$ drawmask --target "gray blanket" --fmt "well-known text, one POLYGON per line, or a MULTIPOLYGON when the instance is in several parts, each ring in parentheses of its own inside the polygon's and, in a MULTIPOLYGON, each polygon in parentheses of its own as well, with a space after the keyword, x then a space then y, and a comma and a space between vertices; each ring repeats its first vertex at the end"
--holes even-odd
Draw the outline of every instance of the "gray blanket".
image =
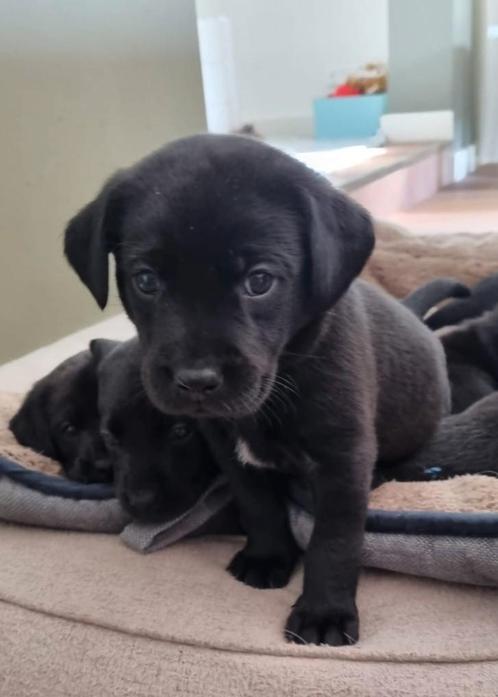
MULTIPOLYGON (((130 521, 109 487, 102 485, 84 485, 26 469, 16 463, 0 457, 0 519, 21 524, 98 533, 120 534, 121 540, 134 550, 144 553, 154 552, 194 534, 229 504, 231 499, 229 488, 222 476, 214 481, 192 508, 176 518, 160 524, 150 525, 130 521)), ((498 587, 498 513, 461 513, 401 512, 370 510, 368 519, 363 554, 363 564, 367 566, 455 582, 498 587)), ((290 523, 296 539, 302 549, 306 549, 313 527, 313 517, 306 509, 305 503, 294 498, 288 503, 290 523)))

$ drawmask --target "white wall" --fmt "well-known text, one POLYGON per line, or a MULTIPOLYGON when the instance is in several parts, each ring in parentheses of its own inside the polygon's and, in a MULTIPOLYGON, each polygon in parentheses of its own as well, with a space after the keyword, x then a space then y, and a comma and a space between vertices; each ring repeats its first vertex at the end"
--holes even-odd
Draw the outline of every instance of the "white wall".
MULTIPOLYGON (((0 0, 0 156, 0 363, 101 318, 99 309, 63 259, 62 234, 66 220, 94 195, 109 174, 171 139, 205 129, 205 123, 194 0, 0 0)), ((120 308, 116 302, 111 311, 120 308)))
POLYGON ((479 66, 477 96, 478 126, 478 154, 479 160, 482 164, 498 162, 498 31, 498 0, 484 0, 479 4, 478 29, 478 68, 479 66))
POLYGON ((196 0, 199 18, 223 16, 229 19, 231 26, 235 77, 238 90, 237 98, 240 122, 296 118, 311 119, 312 99, 325 95, 330 84, 332 71, 354 69, 369 61, 388 61, 388 0, 196 0))
POLYGON ((454 147, 460 149, 475 142, 474 129, 474 104, 473 91, 474 85, 473 16, 474 0, 392 0, 389 9, 389 37, 390 79, 389 110, 395 113, 446 110, 454 111, 454 147))

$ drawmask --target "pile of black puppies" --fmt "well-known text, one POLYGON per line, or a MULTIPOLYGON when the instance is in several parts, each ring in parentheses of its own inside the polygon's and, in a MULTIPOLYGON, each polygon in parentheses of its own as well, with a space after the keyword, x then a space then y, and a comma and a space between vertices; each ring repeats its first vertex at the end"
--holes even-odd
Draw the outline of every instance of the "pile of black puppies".
MULTIPOLYGON (((416 453, 430 438, 450 408, 450 391, 442 343, 408 308, 357 278, 374 246, 372 223, 366 212, 322 178, 292 158, 258 141, 232 136, 199 136, 175 142, 111 178, 98 196, 68 223, 65 239, 66 257, 102 308, 107 303, 109 254, 114 254, 120 296, 139 337, 122 348, 99 342, 64 366, 66 376, 90 366, 97 376, 98 420, 90 425, 96 455, 76 455, 61 441, 72 436, 67 425, 43 450, 67 461, 68 474, 111 472, 117 459, 118 490, 129 509, 153 516, 189 496, 194 500, 218 466, 228 476, 248 542, 228 566, 237 579, 261 588, 285 586, 298 561, 298 550, 289 529, 285 504, 286 477, 305 476, 314 491, 315 529, 305 557, 304 590, 292 609, 285 632, 290 641, 338 645, 358 640, 359 625, 355 599, 368 494, 375 466, 394 467, 416 453)), ((28 411, 29 398, 11 424, 22 443, 23 410, 28 411)), ((57 416, 54 422, 73 425, 74 418, 57 416)), ((44 415, 52 416, 47 395, 44 415)), ((51 429, 39 424, 45 436, 51 429)))

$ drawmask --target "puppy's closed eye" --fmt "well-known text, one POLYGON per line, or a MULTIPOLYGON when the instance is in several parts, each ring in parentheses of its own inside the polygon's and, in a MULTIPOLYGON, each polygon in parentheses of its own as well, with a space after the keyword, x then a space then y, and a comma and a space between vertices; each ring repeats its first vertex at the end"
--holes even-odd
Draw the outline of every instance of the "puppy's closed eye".
POLYGON ((77 427, 73 423, 69 421, 65 421, 60 424, 58 428, 60 433, 66 436, 73 437, 77 435, 78 431, 77 427))

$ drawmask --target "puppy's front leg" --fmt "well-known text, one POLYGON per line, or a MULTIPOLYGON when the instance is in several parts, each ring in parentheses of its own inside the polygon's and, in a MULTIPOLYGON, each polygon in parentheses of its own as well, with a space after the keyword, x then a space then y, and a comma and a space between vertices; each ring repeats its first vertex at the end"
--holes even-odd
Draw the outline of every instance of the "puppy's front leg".
POLYGON ((287 510, 284 497, 285 491, 279 473, 261 471, 237 463, 229 475, 233 493, 239 507, 242 525, 247 534, 247 541, 245 547, 235 555, 227 568, 237 579, 257 588, 273 588, 282 587, 287 584, 299 557, 299 551, 289 527, 287 510))
POLYGON ((335 646, 354 643, 358 640, 359 632, 358 614, 355 600, 360 564, 371 472, 375 461, 375 444, 361 438, 361 442, 345 442, 335 443, 329 454, 328 465, 320 464, 312 477, 315 506, 315 526, 305 559, 303 592, 294 606, 287 622, 285 634, 288 640, 299 643, 327 644, 335 646))
POLYGON ((286 490, 282 475, 272 471, 256 469, 248 465, 241 464, 235 454, 236 439, 211 427, 208 438, 219 465, 229 480, 234 498, 239 511, 242 526, 247 536, 246 545, 233 558, 227 568, 234 577, 251 586, 259 588, 278 588, 286 585, 296 565, 300 553, 290 529, 285 496, 286 490))

